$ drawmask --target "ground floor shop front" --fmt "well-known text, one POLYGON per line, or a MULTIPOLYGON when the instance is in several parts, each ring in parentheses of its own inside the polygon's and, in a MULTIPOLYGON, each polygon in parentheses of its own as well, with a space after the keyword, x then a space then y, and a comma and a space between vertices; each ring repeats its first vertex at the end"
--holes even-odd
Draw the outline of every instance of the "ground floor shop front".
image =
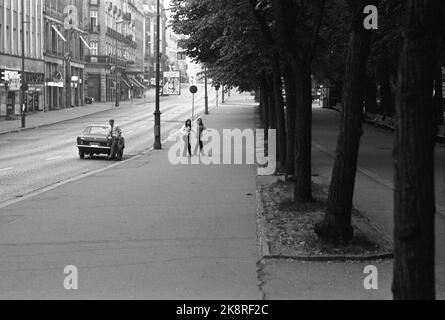
POLYGON ((116 102, 116 94, 118 95, 119 101, 127 101, 133 98, 140 98, 144 95, 145 87, 135 75, 123 73, 120 72, 117 76, 102 69, 91 69, 86 76, 88 85, 87 86, 87 93, 88 97, 94 98, 95 101, 102 102, 116 102))
MULTIPOLYGON (((6 70, 8 78, 0 84, 0 117, 14 117, 22 114, 21 102, 21 76, 18 71, 10 70, 6 70)), ((28 86, 25 92, 24 110, 27 112, 44 111, 44 73, 34 73, 26 72, 25 75, 28 86)), ((1 71, 5 73, 5 70, 1 71)))
POLYGON ((71 68, 71 78, 67 80, 66 73, 67 66, 61 58, 46 57, 45 68, 46 75, 45 92, 45 110, 57 110, 72 107, 84 106, 85 102, 84 82, 84 65, 79 63, 72 62, 70 66, 71 68))

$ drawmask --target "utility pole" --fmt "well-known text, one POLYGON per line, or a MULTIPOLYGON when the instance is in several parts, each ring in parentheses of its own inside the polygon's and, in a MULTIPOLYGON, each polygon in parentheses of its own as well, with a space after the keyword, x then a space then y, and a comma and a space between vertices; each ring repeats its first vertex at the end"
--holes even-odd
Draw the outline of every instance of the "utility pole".
POLYGON ((72 30, 68 28, 67 32, 66 53, 66 95, 66 99, 65 108, 70 108, 71 106, 72 96, 71 81, 72 77, 71 68, 71 62, 72 58, 71 53, 71 48, 72 30))
POLYGON ((217 90, 216 90, 216 108, 220 107, 219 106, 218 103, 219 105, 219 93, 218 95, 219 91, 217 90))
POLYGON ((24 19, 25 19, 24 9, 25 11, 24 0, 21 0, 21 26, 22 30, 21 43, 21 58, 22 62, 21 69, 21 126, 22 128, 26 128, 26 96, 27 84, 25 70, 25 23, 24 19))
POLYGON ((208 83, 207 72, 207 68, 206 66, 204 70, 205 86, 205 114, 208 115, 209 113, 208 96, 208 83))
MULTIPOLYGON (((119 97, 120 91, 118 83, 119 82, 118 71, 118 38, 116 35, 115 39, 115 59, 116 57, 115 64, 115 108, 118 108, 120 105, 119 97)), ((116 28, 116 33, 117 35, 118 29, 118 22, 117 20, 115 24, 116 28)))
POLYGON ((156 47, 156 59, 157 63, 156 68, 156 103, 154 115, 155 120, 154 127, 154 133, 155 139, 153 148, 156 150, 162 149, 161 138, 161 123, 160 100, 160 43, 160 29, 161 31, 160 25, 161 21, 160 16, 160 0, 157 0, 157 24, 156 47))
POLYGON ((225 87, 223 84, 222 89, 222 104, 226 103, 225 102, 225 87))

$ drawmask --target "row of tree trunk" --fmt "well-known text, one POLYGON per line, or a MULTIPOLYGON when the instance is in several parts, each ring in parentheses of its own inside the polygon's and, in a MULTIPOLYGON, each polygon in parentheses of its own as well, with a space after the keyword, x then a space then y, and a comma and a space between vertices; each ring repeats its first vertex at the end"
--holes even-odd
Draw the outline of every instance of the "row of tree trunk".
MULTIPOLYGON (((396 89, 392 88, 390 74, 382 74, 377 81, 366 76, 366 66, 370 52, 372 32, 363 28, 363 8, 374 2, 369 0, 349 0, 348 4, 351 12, 351 27, 343 88, 341 122, 325 217, 315 227, 315 231, 321 239, 336 243, 348 243, 352 238, 351 214, 360 141, 362 135, 363 111, 383 113, 389 115, 396 112, 397 124, 394 155, 395 169, 394 214, 395 218, 394 241, 394 272, 393 291, 395 299, 431 299, 435 298, 434 263, 434 224, 435 210, 434 187, 434 149, 438 123, 443 122, 442 78, 438 55, 445 4, 438 0, 408 0, 406 23, 403 29, 403 48, 396 77, 396 89), (381 103, 377 105, 377 87, 379 82, 381 103)), ((311 56, 295 52, 291 49, 275 52, 270 74, 264 74, 261 80, 261 113, 264 127, 277 130, 278 168, 295 179, 294 200, 298 202, 312 201, 311 171, 312 103, 311 56), (285 104, 282 97, 283 85, 286 93, 285 104)), ((279 9, 284 10, 286 1, 280 1, 279 9)))

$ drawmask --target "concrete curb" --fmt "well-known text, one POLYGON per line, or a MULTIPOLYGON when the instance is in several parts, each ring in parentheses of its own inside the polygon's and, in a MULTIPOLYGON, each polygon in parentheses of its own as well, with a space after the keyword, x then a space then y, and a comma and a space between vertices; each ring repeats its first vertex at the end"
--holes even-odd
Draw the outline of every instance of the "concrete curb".
MULTIPOLYGON (((68 119, 60 120, 50 123, 43 124, 25 128, 20 128, 7 131, 0 132, 0 135, 23 132, 24 131, 36 129, 44 127, 47 127, 52 125, 59 124, 70 121, 75 120, 81 119, 90 116, 95 115, 109 111, 115 110, 114 106, 113 108, 103 109, 105 110, 96 111, 91 113, 73 117, 68 119)), ((77 108, 82 108, 87 107, 85 106, 83 107, 74 107, 77 108)), ((148 103, 153 101, 147 101, 149 102, 145 102, 143 103, 148 103)), ((53 111, 49 111, 47 112, 51 112, 53 111)), ((137 105, 139 104, 134 104, 137 105)))
POLYGON ((89 116, 96 115, 108 111, 115 110, 113 109, 105 109, 107 110, 103 110, 84 115, 62 120, 55 121, 55 122, 38 125, 30 127, 24 128, 12 129, 14 130, 0 132, 0 135, 2 135, 14 133, 20 133, 20 132, 32 130, 57 124, 59 124, 70 121, 84 118, 89 116))
POLYGON ((258 249, 259 258, 263 259, 271 256, 269 245, 266 234, 264 214, 264 209, 263 202, 261 196, 262 187, 257 188, 256 194, 257 202, 257 227, 258 249))
MULTIPOLYGON (((257 187, 257 193, 256 191, 258 205, 257 206, 257 227, 258 249, 258 253, 261 260, 290 260, 312 262, 336 262, 359 261, 364 261, 387 260, 393 258, 393 252, 384 252, 376 254, 356 255, 309 255, 305 256, 291 255, 275 255, 271 254, 269 244, 266 233, 264 214, 264 204, 261 195, 262 187, 257 187)), ((376 226, 372 225, 370 226, 373 228, 376 226)))
POLYGON ((272 255, 263 257, 263 259, 270 260, 291 260, 305 262, 361 262, 381 260, 388 260, 393 259, 394 256, 393 253, 381 253, 383 254, 369 255, 346 255, 342 256, 340 255, 336 256, 332 255, 308 256, 290 256, 282 255, 278 256, 272 255))

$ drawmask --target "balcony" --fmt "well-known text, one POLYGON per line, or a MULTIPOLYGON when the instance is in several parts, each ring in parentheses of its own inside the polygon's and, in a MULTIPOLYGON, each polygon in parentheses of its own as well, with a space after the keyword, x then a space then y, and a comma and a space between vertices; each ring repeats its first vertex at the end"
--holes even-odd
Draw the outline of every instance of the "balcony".
POLYGON ((134 40, 133 42, 133 36, 131 35, 124 36, 124 35, 116 31, 109 27, 108 26, 106 35, 126 44, 128 46, 135 49, 137 48, 137 44, 134 40))
POLYGON ((89 27, 89 31, 92 33, 100 33, 100 26, 98 25, 90 25, 89 27))
POLYGON ((123 20, 129 22, 132 20, 132 16, 131 13, 124 13, 123 16, 123 20))
MULTIPOLYGON (((85 57, 86 62, 88 63, 103 64, 107 65, 112 66, 116 65, 116 57, 108 56, 98 56, 90 55, 85 57)), ((125 68, 127 68, 128 64, 128 61, 124 59, 118 58, 117 59, 117 63, 118 67, 125 68)))

